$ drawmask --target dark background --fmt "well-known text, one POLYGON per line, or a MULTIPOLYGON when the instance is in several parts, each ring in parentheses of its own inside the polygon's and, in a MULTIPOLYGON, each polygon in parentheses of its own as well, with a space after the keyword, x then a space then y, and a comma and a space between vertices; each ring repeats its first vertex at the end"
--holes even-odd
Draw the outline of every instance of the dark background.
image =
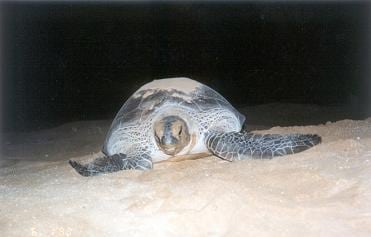
POLYGON ((125 100, 143 84, 157 78, 184 76, 196 79, 216 89, 236 106, 251 105, 275 102, 306 103, 325 105, 344 104, 357 104, 356 117, 364 117, 370 113, 369 46, 370 2, 337 2, 323 3, 277 2, 255 3, 248 2, 222 3, 173 2, 163 3, 146 2, 138 3, 55 3, 1 2, 1 17, 2 68, 1 76, 2 122, 4 131, 26 131, 44 128, 75 120, 112 119, 125 100))

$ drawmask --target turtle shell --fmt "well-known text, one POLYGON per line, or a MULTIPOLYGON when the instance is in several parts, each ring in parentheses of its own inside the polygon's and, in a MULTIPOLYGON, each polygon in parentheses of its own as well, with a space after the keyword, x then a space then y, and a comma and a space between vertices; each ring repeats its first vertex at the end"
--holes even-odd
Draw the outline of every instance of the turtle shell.
MULTIPOLYGON (((115 131, 120 128, 134 126, 137 124, 148 122, 150 117, 152 117, 168 105, 175 105, 180 106, 183 108, 188 108, 193 111, 198 112, 206 111, 216 107, 233 112, 242 125, 245 119, 245 117, 241 114, 222 96, 217 92, 209 87, 194 80, 187 78, 171 78, 156 80, 146 84, 140 88, 126 101, 117 114, 107 135, 106 143, 115 131)), ((102 152, 105 152, 104 147, 102 152)))

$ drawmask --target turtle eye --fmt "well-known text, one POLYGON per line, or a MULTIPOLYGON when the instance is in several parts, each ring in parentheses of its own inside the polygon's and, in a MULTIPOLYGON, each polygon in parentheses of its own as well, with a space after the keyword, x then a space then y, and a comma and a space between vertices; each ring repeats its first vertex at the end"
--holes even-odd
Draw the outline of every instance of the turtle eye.
POLYGON ((156 132, 155 132, 154 136, 155 134, 155 140, 159 143, 160 142, 160 138, 158 136, 156 132))

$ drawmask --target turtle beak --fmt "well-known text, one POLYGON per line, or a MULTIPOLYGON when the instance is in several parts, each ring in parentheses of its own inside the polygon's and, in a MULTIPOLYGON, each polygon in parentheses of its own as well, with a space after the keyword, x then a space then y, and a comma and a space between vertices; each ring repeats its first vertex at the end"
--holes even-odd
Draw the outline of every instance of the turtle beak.
POLYGON ((174 155, 178 152, 177 147, 179 140, 174 137, 170 135, 171 136, 165 136, 161 137, 161 145, 163 148, 165 153, 169 155, 174 155))
POLYGON ((173 156, 177 154, 177 151, 175 147, 168 148, 164 147, 164 152, 165 154, 173 156))

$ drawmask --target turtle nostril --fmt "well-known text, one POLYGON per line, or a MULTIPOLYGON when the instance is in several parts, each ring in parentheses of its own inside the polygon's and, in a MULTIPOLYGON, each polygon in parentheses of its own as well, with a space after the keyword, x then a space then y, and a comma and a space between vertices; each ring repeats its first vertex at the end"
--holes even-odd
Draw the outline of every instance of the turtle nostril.
POLYGON ((179 142, 178 141, 175 137, 171 136, 163 136, 161 139, 161 143, 164 145, 175 145, 179 142))

